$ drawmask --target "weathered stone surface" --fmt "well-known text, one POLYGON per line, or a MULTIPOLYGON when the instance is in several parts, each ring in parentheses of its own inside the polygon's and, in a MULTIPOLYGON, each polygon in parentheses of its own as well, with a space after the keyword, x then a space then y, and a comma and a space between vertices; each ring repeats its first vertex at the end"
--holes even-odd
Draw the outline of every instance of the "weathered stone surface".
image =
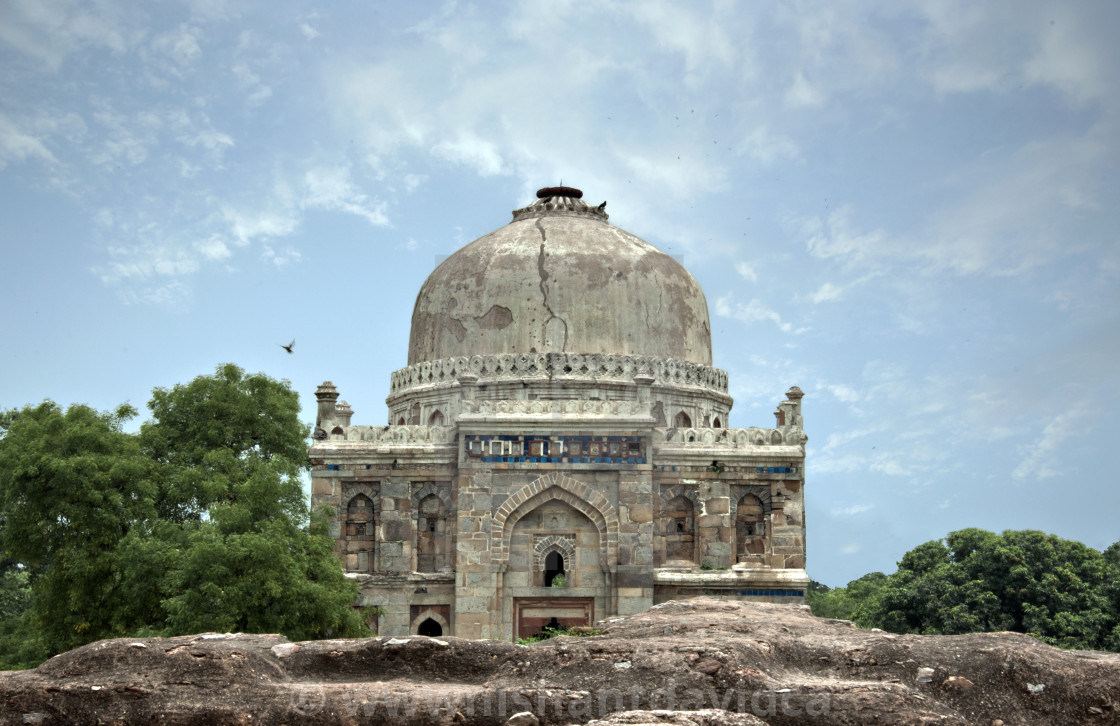
POLYGON ((805 570, 803 393, 795 387, 777 405, 776 427, 726 428, 732 405, 726 372, 712 367, 709 318, 703 292, 683 266, 643 241, 607 223, 607 215, 572 188, 547 188, 506 226, 458 250, 431 274, 416 299, 407 367, 391 373, 387 425, 352 425, 352 410, 329 381, 317 389, 317 433, 312 449, 312 509, 325 510, 340 559, 361 586, 361 601, 380 607, 379 634, 403 637, 419 632, 419 605, 446 607, 445 634, 473 638, 529 636, 549 622, 588 626, 591 619, 639 612, 655 602, 700 595, 778 602, 803 601, 809 580, 805 570), (453 571, 445 589, 434 589, 424 574, 453 571), (688 581, 662 581, 660 569, 692 572, 688 581), (563 588, 541 593, 562 572, 563 588))
POLYGON ((606 222, 606 217, 576 197, 555 197, 515 212, 515 221, 471 243, 443 261, 422 285, 413 313, 408 362, 414 364, 454 356, 493 355, 517 351, 602 351, 625 355, 658 355, 706 365, 711 365, 710 327, 706 302, 699 284, 678 262, 650 244, 606 222), (668 290, 673 304, 664 304, 668 290))
POLYGON ((803 607, 702 599, 668 603, 635 616, 612 618, 602 635, 581 638, 559 637, 527 648, 509 642, 420 637, 304 642, 296 648, 277 635, 220 635, 103 641, 60 655, 32 671, 0 673, 0 722, 55 724, 137 723, 184 724, 505 724, 513 715, 528 711, 543 724, 693 724, 720 725, 840 724, 1120 724, 1120 654, 1060 651, 1023 634, 1005 633, 952 636, 900 636, 857 629, 849 623, 812 617, 803 607))

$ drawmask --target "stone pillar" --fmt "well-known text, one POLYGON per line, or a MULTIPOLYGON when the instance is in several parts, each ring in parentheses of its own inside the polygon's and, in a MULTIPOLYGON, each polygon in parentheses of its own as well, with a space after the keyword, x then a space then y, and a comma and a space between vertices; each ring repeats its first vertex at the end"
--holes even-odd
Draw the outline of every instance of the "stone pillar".
POLYGON ((603 563, 612 603, 610 607, 612 611, 606 615, 626 615, 644 611, 653 605, 653 538, 652 473, 646 470, 640 470, 632 474, 628 472, 619 480, 619 516, 618 565, 614 573, 605 570, 607 563, 603 563))
POLYGON ((460 386, 462 399, 467 400, 474 400, 476 392, 478 377, 476 374, 468 372, 460 375, 458 379, 460 386))
POLYGON ((490 543, 492 520, 491 472, 487 471, 475 471, 472 476, 462 475, 455 478, 457 513, 455 566, 456 574, 455 597, 455 636, 482 639, 502 637, 502 603, 498 598, 497 588, 500 576, 491 562, 490 543))
POLYGON ((329 381, 325 381, 316 389, 317 409, 317 417, 313 437, 318 438, 326 438, 327 431, 335 425, 336 413, 336 405, 339 395, 334 385, 329 381))
POLYGON ((410 485, 406 477, 396 476, 381 485, 381 519, 379 523, 378 544, 379 555, 378 570, 388 572, 411 572, 411 541, 413 537, 410 485))
POLYGON ((701 563, 709 565, 716 569, 729 568, 733 565, 735 560, 731 542, 733 528, 730 512, 730 485, 726 482, 716 479, 703 482, 700 487, 699 496, 702 509, 699 524, 701 563))
POLYGON ((351 419, 354 412, 346 401, 339 401, 335 409, 338 425, 346 427, 351 425, 351 419))
POLYGON ((649 403, 651 399, 651 387, 656 378, 647 371, 641 370, 634 374, 633 379, 637 385, 637 399, 639 403, 649 403))

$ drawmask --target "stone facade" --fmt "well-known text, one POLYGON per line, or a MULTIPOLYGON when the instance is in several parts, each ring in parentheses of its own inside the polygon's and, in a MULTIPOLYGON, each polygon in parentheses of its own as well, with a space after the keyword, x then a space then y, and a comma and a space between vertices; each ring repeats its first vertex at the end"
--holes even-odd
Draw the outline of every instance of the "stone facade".
POLYGON ((328 381, 317 390, 318 412, 312 456, 312 506, 328 512, 339 556, 361 587, 361 606, 375 606, 380 634, 440 633, 475 638, 526 637, 549 625, 574 625, 639 612, 666 600, 700 595, 779 602, 805 601, 804 444, 800 390, 794 387, 778 405, 775 428, 726 429, 731 404, 726 373, 712 367, 704 293, 682 266, 646 243, 607 223, 605 211, 583 203, 578 189, 542 189, 535 204, 515 212, 513 223, 459 250, 433 272, 416 300, 409 365, 391 375, 388 426, 352 426, 352 411, 328 381), (605 322, 603 302, 632 301, 605 322))

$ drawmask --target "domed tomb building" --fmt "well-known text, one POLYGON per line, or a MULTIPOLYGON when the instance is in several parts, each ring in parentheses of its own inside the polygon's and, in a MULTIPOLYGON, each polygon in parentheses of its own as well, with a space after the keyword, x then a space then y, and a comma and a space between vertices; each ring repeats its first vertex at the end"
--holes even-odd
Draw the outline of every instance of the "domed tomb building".
POLYGON ((609 222, 603 207, 586 204, 579 189, 543 188, 533 204, 513 212, 513 222, 465 246, 443 261, 420 287, 413 313, 407 366, 391 375, 388 426, 352 425, 352 411, 329 381, 320 386, 312 461, 312 506, 329 508, 339 556, 361 587, 361 605, 374 606, 380 634, 444 634, 475 638, 527 637, 550 625, 588 625, 611 616, 637 613, 665 600, 699 595, 780 602, 805 601, 804 436, 799 388, 791 388, 777 406, 775 427, 729 429, 728 374, 712 366, 711 331, 705 295, 695 279, 673 258, 609 222))

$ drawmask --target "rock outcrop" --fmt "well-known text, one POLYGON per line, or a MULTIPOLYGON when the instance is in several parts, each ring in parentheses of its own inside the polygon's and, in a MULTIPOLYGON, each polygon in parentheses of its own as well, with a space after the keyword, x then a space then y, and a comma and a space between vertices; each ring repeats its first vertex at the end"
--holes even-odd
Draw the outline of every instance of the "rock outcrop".
POLYGON ((21 724, 505 724, 516 715, 525 723, 762 725, 805 724, 1120 724, 1120 654, 1058 650, 1019 633, 911 637, 858 629, 847 622, 815 618, 803 607, 699 599, 668 603, 641 614, 604 623, 605 633, 591 637, 560 637, 531 646, 452 638, 396 637, 292 643, 277 635, 210 634, 159 639, 104 640, 60 655, 31 671, 0 673, 0 722, 21 724))

